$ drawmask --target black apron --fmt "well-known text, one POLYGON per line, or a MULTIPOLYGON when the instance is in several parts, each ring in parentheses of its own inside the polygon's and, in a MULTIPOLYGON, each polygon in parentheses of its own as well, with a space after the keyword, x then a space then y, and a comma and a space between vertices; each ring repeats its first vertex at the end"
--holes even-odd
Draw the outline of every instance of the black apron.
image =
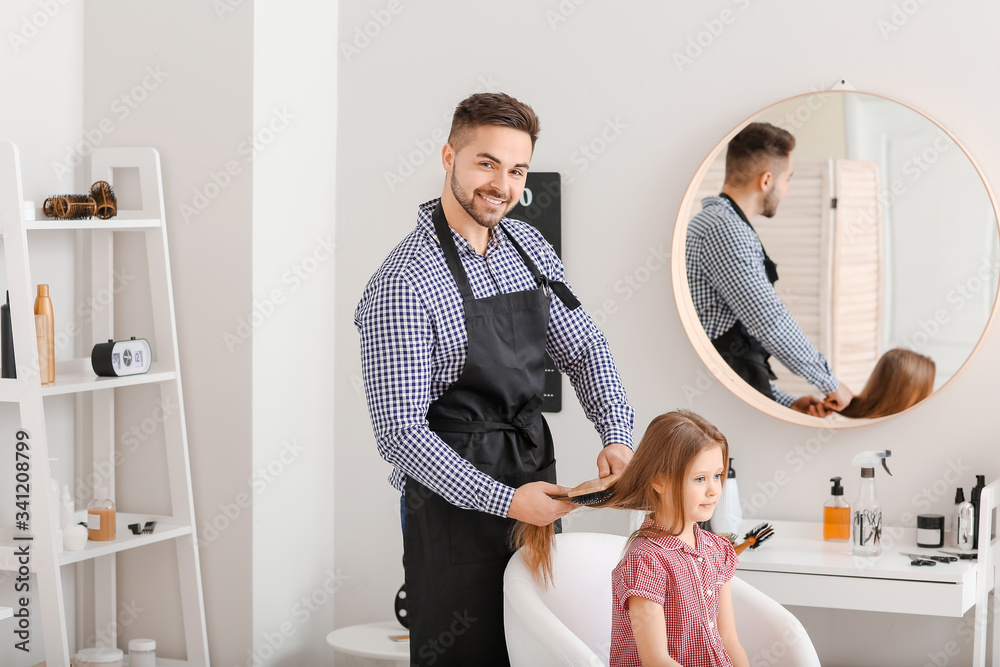
MULTIPOLYGON (((572 308, 580 304, 562 283, 549 282, 508 232, 508 238, 540 286, 536 289, 475 299, 440 203, 433 213, 434 226, 447 263, 463 298, 469 350, 461 376, 427 409, 428 427, 465 459, 492 478, 515 488, 531 481, 556 481, 554 450, 551 435, 541 413, 550 288, 572 308)), ((405 488, 404 562, 411 665, 458 666, 483 665, 509 665, 504 633, 502 577, 512 552, 508 535, 516 521, 477 511, 459 509, 408 475, 405 488)))
MULTIPOLYGON (((761 393, 773 400, 774 398, 770 382, 777 379, 769 362, 770 355, 759 341, 750 334, 744 324, 739 319, 722 335, 712 340, 713 345, 731 368, 743 379, 761 393)), ((764 255, 764 267, 769 283, 773 286, 778 279, 776 264, 770 258, 761 244, 764 255)), ((739 206, 725 193, 719 195, 729 202, 742 220, 756 233, 739 206)))

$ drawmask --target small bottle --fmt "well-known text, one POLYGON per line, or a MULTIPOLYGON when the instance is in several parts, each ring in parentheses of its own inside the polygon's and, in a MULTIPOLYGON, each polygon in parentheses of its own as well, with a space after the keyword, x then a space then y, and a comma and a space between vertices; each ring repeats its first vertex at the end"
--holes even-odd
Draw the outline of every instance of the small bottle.
POLYGON ((973 539, 974 537, 974 530, 975 510, 972 504, 964 499, 964 492, 962 488, 958 488, 956 492, 956 503, 954 533, 954 545, 957 549, 964 550, 971 550, 975 547, 973 539))
POLYGON ((128 644, 129 654, 129 667, 156 667, 156 641, 152 639, 135 638, 130 640, 128 644))
POLYGON ((109 494, 106 488, 96 488, 94 498, 88 506, 88 539, 92 541, 113 541, 116 536, 116 510, 113 501, 108 498, 109 494))
POLYGON ((733 465, 733 458, 730 457, 726 482, 723 486, 718 506, 711 520, 712 531, 718 534, 734 534, 739 533, 743 518, 735 472, 733 465))
POLYGON ((973 543, 972 548, 975 549, 979 546, 980 503, 982 490, 985 486, 985 475, 976 475, 976 485, 972 488, 971 493, 970 501, 974 509, 973 524, 973 543))
POLYGON ((37 294, 34 306, 34 313, 36 317, 36 333, 39 343, 39 370, 42 384, 49 384, 55 382, 54 318, 52 304, 49 294, 49 285, 40 283, 37 287, 37 294), (47 318, 44 322, 42 331, 39 331, 39 315, 47 318))
POLYGON ((3 378, 16 378, 15 358, 14 356, 12 326, 10 317, 9 290, 6 294, 6 303, 0 306, 0 375, 3 378))
POLYGON ((850 527, 851 521, 850 508, 843 497, 844 491, 840 475, 830 479, 833 484, 831 492, 831 498, 824 504, 824 539, 829 540, 833 539, 846 541, 850 539, 850 527))

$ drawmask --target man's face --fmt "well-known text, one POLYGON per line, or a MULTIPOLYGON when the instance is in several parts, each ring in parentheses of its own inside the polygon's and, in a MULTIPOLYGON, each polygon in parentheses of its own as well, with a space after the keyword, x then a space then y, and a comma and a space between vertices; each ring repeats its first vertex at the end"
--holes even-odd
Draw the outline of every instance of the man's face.
POLYGON ((468 141, 456 151, 449 145, 445 147, 444 158, 445 167, 450 172, 449 181, 452 193, 468 215, 480 225, 488 229, 495 227, 520 199, 523 190, 532 152, 531 138, 526 132, 502 126, 480 126, 473 131, 468 141))
POLYGON ((792 165, 792 158, 790 155, 786 160, 776 161, 774 165, 775 170, 782 169, 780 173, 772 179, 772 183, 770 188, 765 194, 762 215, 769 218, 773 217, 776 213, 780 201, 787 195, 789 188, 789 181, 792 175, 793 170, 792 165))

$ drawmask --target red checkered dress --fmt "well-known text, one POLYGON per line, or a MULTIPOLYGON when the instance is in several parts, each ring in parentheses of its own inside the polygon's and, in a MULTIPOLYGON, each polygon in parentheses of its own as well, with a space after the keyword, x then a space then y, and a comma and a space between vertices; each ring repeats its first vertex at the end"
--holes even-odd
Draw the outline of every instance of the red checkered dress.
MULTIPOLYGON (((610 658, 610 667, 641 667, 628 613, 628 597, 637 596, 651 600, 664 607, 665 625, 670 656, 686 667, 732 667, 732 663, 725 649, 717 627, 719 593, 724 584, 732 578, 738 561, 735 551, 727 539, 702 530, 695 524, 694 530, 696 550, 674 536, 653 539, 641 538, 636 539, 612 574, 613 594, 613 613, 610 658)), ((642 527, 660 526, 648 517, 642 527)))

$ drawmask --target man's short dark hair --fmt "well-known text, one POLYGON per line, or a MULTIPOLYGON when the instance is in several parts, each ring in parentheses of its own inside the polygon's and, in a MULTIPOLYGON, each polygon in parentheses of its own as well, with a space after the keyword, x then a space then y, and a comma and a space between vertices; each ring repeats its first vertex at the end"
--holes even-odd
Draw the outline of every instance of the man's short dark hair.
POLYGON ((727 150, 725 184, 741 188, 762 173, 775 170, 775 161, 786 160, 795 146, 795 138, 791 133, 768 123, 755 122, 749 124, 729 142, 727 150))
POLYGON ((457 106, 454 115, 448 141, 457 151, 470 139, 472 131, 481 126, 503 126, 526 132, 530 137, 533 150, 540 127, 538 118, 531 107, 504 93, 478 93, 469 96, 457 106))

